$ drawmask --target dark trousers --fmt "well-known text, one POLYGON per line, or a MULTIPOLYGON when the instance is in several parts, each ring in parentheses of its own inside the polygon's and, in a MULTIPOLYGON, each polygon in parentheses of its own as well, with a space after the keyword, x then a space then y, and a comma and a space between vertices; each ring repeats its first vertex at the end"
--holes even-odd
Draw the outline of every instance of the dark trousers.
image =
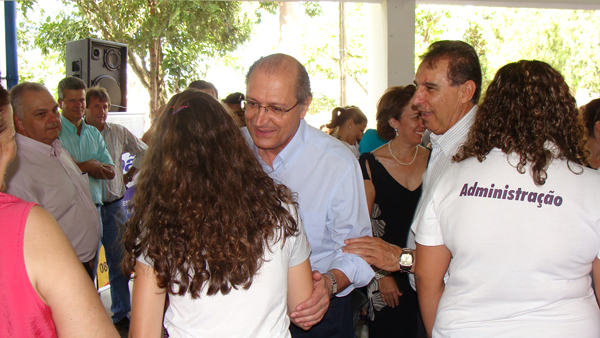
POLYGON ((329 308, 321 322, 312 327, 310 330, 306 331, 299 328, 294 324, 290 324, 290 331, 293 338, 354 338, 353 317, 352 299, 349 295, 344 297, 335 297, 331 300, 329 308))

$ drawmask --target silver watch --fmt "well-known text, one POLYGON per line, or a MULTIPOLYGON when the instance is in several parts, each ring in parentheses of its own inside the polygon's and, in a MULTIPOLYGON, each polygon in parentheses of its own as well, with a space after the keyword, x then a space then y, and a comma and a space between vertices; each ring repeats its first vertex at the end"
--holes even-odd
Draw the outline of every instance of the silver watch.
POLYGON ((332 283, 332 285, 331 296, 332 296, 337 293, 337 282, 334 275, 330 272, 326 272, 322 274, 327 276, 331 279, 332 283))
POLYGON ((414 263, 414 255, 412 249, 408 248, 404 248, 400 257, 399 263, 401 272, 410 272, 414 263))

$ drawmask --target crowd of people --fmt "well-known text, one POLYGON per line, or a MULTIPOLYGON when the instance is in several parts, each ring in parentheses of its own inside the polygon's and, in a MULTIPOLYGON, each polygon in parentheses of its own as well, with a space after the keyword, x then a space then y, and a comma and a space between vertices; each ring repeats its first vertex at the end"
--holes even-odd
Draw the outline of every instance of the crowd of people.
POLYGON ((275 54, 260 58, 247 70, 245 94, 235 92, 219 102, 217 89, 208 81, 194 81, 153 114, 153 125, 141 140, 124 127, 107 121, 110 99, 104 88, 87 88, 82 80, 69 76, 58 84, 58 103, 42 84, 24 82, 7 91, 0 88, 0 257, 0 295, 4 301, 0 336, 79 336, 118 337, 117 327, 127 327, 131 337, 354 337, 357 314, 364 313, 370 337, 600 337, 599 285, 600 269, 600 205, 600 172, 600 98, 579 109, 562 75, 545 62, 524 60, 502 66, 484 94, 479 57, 471 45, 460 41, 437 41, 423 54, 413 84, 389 88, 377 102, 377 128, 370 141, 362 139, 368 119, 357 106, 334 108, 326 133, 308 125, 304 119, 313 98, 306 68, 292 56, 275 54), (112 324, 93 286, 100 243, 105 247, 110 279, 112 324), (125 173, 120 160, 124 152, 136 156, 132 166, 125 173), (124 195, 134 192, 125 212, 124 195), (130 303, 129 279, 134 279, 130 303))

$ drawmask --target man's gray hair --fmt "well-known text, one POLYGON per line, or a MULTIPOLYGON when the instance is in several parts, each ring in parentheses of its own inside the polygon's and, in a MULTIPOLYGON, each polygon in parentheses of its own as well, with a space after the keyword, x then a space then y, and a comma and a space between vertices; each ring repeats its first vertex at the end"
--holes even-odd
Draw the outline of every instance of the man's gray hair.
POLYGON ((58 98, 61 100, 65 99, 64 98, 64 90, 86 90, 87 88, 85 82, 79 78, 75 77, 66 77, 59 82, 58 87, 58 98))
POLYGON ((24 103, 22 97, 27 91, 38 92, 46 92, 51 95, 48 89, 43 85, 39 83, 27 82, 23 82, 13 87, 10 92, 10 102, 13 109, 14 114, 18 116, 21 120, 24 119, 24 103))
POLYGON ((309 77, 305 67, 296 59, 286 54, 273 54, 265 57, 262 57, 258 60, 250 67, 246 76, 246 86, 248 84, 251 73, 257 68, 269 73, 274 73, 287 70, 295 70, 297 75, 296 82, 296 98, 300 105, 303 105, 305 101, 308 97, 312 96, 309 77))

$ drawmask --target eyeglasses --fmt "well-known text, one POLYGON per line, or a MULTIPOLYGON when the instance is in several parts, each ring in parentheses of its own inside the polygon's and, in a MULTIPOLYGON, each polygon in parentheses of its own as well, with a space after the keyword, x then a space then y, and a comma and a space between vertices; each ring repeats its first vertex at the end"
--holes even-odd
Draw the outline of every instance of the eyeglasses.
POLYGON ((266 113, 273 117, 280 118, 284 116, 288 112, 294 109, 300 102, 298 101, 295 105, 288 109, 285 109, 281 107, 273 106, 260 106, 257 102, 242 100, 241 103, 242 109, 248 114, 254 114, 258 112, 260 108, 264 108, 266 113))

